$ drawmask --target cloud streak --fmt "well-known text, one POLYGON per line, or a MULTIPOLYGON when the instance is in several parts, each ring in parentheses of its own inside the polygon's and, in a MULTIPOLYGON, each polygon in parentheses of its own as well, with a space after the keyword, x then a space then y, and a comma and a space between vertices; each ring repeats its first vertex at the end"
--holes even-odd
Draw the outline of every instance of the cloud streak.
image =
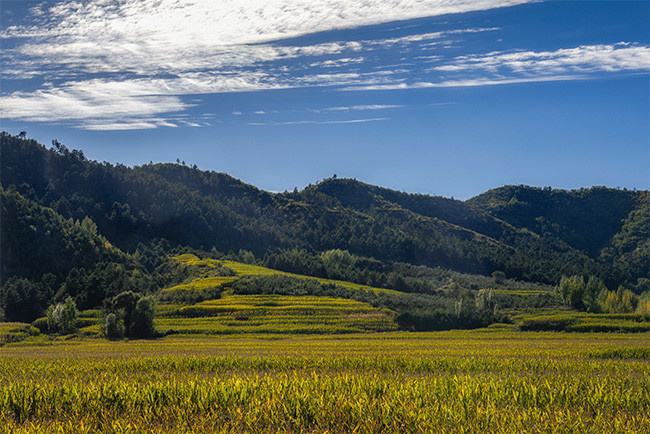
POLYGON ((357 105, 351 106, 331 107, 323 109, 323 111, 348 111, 369 110, 382 110, 400 108, 406 107, 403 105, 385 105, 375 104, 373 105, 357 105))
POLYGON ((293 121, 279 122, 251 122, 247 125, 256 126, 281 126, 294 125, 315 124, 319 125, 336 124, 354 124, 371 122, 384 121, 391 119, 383 116, 379 118, 365 118, 359 119, 337 120, 320 121, 312 120, 293 121))
POLYGON ((621 42, 616 44, 606 45, 591 45, 553 51, 538 52, 530 51, 499 52, 489 53, 485 55, 474 55, 458 57, 451 62, 434 68, 435 70, 449 72, 472 71, 483 71, 491 73, 508 73, 525 74, 534 76, 563 74, 575 72, 580 73, 609 72, 644 70, 650 69, 650 47, 621 42))
POLYGON ((343 91, 371 91, 455 87, 470 87, 555 81, 578 80, 600 77, 604 74, 619 72, 629 73, 650 71, 650 47, 622 42, 609 45, 593 45, 543 52, 524 51, 494 52, 483 55, 462 56, 445 62, 428 70, 436 81, 408 82, 404 80, 389 83, 342 87, 343 91))

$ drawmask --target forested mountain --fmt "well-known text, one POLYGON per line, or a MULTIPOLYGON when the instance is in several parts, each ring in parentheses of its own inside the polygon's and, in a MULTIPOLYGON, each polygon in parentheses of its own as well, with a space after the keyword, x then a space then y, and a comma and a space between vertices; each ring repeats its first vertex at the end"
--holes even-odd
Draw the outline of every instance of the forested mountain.
POLYGON ((1 253, 2 289, 0 293, 0 314, 7 320, 30 321, 38 317, 53 300, 61 300, 68 296, 73 297, 80 308, 98 307, 106 299, 125 291, 150 292, 183 276, 174 264, 167 261, 165 247, 159 243, 153 243, 149 246, 139 245, 133 254, 126 253, 115 247, 97 232, 97 227, 88 216, 81 220, 66 219, 50 208, 44 207, 20 195, 10 186, 9 190, 0 189, 1 210, 0 241, 1 253))
POLYGON ((222 252, 248 250, 259 258, 290 251, 311 255, 333 249, 343 249, 372 261, 405 263, 487 275, 500 270, 509 278, 556 284, 563 275, 596 275, 614 290, 619 284, 636 285, 639 278, 648 278, 648 193, 598 187, 569 192, 512 185, 491 190, 467 201, 403 193, 348 179, 328 179, 299 191, 274 195, 226 175, 177 164, 150 164, 132 168, 87 160, 81 151, 71 150, 55 141, 50 150, 32 140, 4 133, 0 136, 2 199, 2 282, 26 276, 36 282, 49 272, 63 282, 69 270, 92 267, 85 262, 121 264, 127 271, 145 267, 143 253, 155 242, 158 259, 166 246, 187 246, 208 251, 212 249, 222 252), (68 256, 67 248, 86 254, 68 256))
POLYGON ((571 246, 584 251, 593 257, 598 256, 603 249, 609 245, 615 235, 622 231, 622 222, 627 219, 631 213, 638 212, 648 207, 648 193, 597 187, 570 191, 534 188, 526 186, 504 186, 486 192, 467 201, 469 205, 485 211, 518 227, 530 230, 542 236, 546 235, 559 238, 571 246))

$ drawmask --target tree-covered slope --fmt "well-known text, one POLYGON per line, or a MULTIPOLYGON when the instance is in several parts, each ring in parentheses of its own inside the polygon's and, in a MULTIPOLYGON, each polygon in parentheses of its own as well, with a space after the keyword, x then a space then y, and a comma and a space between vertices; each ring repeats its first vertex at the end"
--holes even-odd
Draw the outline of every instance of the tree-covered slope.
POLYGON ((58 213, 62 218, 82 221, 88 216, 97 226, 97 232, 123 251, 133 252, 139 244, 164 239, 173 245, 226 252, 247 249, 259 256, 290 249, 304 249, 310 253, 342 248, 362 257, 448 268, 464 272, 489 274, 496 270, 504 271, 508 277, 556 284, 562 275, 587 274, 601 276, 610 287, 648 275, 648 266, 641 260, 644 251, 629 245, 630 237, 643 238, 647 223, 640 198, 642 193, 600 188, 572 192, 550 191, 524 187, 505 187, 493 190, 466 202, 431 196, 407 194, 344 179, 327 179, 300 192, 271 194, 226 175, 177 164, 151 164, 133 168, 90 161, 79 151, 71 151, 56 142, 51 150, 35 142, 3 133, 0 137, 3 187, 12 186, 25 197, 58 213))
POLYGON ((99 307, 104 300, 126 290, 149 292, 170 281, 174 276, 174 265, 168 262, 161 246, 146 247, 142 245, 132 254, 123 252, 98 233, 96 224, 86 216, 82 221, 65 218, 51 208, 45 207, 19 194, 12 185, 6 190, 0 187, 0 254, 2 271, 0 283, 0 317, 7 320, 30 321, 42 315, 50 303, 72 297, 80 308, 99 307))
POLYGON ((609 245, 614 236, 622 230, 623 222, 631 212, 643 206, 647 207, 647 199, 643 205, 644 192, 629 191, 602 187, 567 191, 523 186, 504 186, 486 192, 467 201, 468 204, 486 212, 519 228, 525 228, 540 235, 549 235, 561 239, 571 246, 585 252, 594 257, 598 255, 603 248, 609 245))
POLYGON ((1 209, 0 242, 2 257, 2 275, 24 278, 39 278, 43 275, 50 273, 59 278, 64 277, 71 268, 78 267, 92 267, 98 262, 109 261, 124 262, 128 259, 125 254, 112 246, 107 240, 97 233, 97 227, 88 217, 81 221, 67 220, 50 208, 43 207, 13 191, 0 190, 1 209))

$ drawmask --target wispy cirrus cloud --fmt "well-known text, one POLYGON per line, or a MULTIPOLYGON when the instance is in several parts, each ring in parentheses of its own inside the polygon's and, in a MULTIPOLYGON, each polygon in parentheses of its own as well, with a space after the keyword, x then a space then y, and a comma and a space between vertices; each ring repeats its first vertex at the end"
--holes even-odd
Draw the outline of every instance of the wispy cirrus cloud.
POLYGON ((650 71, 650 47, 624 42, 607 45, 590 45, 544 52, 524 51, 494 52, 483 55, 462 56, 444 61, 440 61, 440 65, 432 67, 427 70, 431 78, 437 79, 430 81, 409 81, 402 79, 390 83, 343 87, 341 90, 356 91, 398 90, 442 87, 468 87, 540 82, 590 79, 614 72, 626 72, 630 73, 650 71))
POLYGON ((309 0, 297 3, 289 0, 249 1, 244 3, 234 0, 123 0, 111 2, 96 0, 81 2, 64 0, 53 4, 41 3, 32 8, 28 20, 9 24, 0 33, 0 38, 7 41, 0 56, 3 67, 0 76, 5 83, 17 82, 0 96, 3 118, 48 122, 75 121, 80 128, 151 128, 164 124, 149 121, 151 116, 167 117, 170 112, 186 110, 191 105, 182 98, 187 95, 277 89, 296 87, 374 85, 390 83, 389 71, 363 72, 340 71, 365 63, 365 56, 351 54, 389 48, 393 46, 442 39, 449 33, 483 31, 479 29, 461 29, 449 32, 428 33, 372 40, 351 40, 301 45, 284 44, 283 40, 314 33, 436 15, 489 9, 527 3, 532 0, 398 0, 349 2, 340 0, 309 0), (21 88, 27 77, 33 81, 21 88), (300 59, 289 65, 288 59, 300 59))
POLYGON ((602 44, 539 52, 521 50, 510 52, 495 52, 482 55, 461 56, 443 65, 435 67, 434 70, 449 72, 472 71, 484 71, 490 73, 512 73, 538 76, 543 75, 556 75, 576 72, 581 73, 608 72, 643 70, 650 70, 650 47, 624 42, 606 45, 602 44))
MULTIPOLYGON (((10 42, 0 54, 0 77, 11 90, 0 94, 0 114, 7 119, 62 123, 80 128, 102 130, 206 125, 186 120, 182 124, 175 115, 187 112, 197 105, 194 95, 304 88, 332 88, 340 90, 375 91, 445 87, 462 87, 593 78, 607 74, 650 71, 650 47, 641 44, 624 42, 563 48, 551 51, 507 50, 448 56, 444 50, 465 36, 500 32, 498 27, 472 27, 423 32, 412 26, 394 27, 398 35, 378 38, 339 39, 311 44, 300 38, 314 33, 449 13, 459 13, 523 4, 527 0, 400 0, 347 2, 340 0, 308 0, 298 3, 286 0, 240 2, 233 0, 139 0, 73 2, 65 0, 48 7, 45 3, 33 7, 29 22, 15 23, 0 31, 0 37, 10 42)), ((344 113, 365 110, 384 110, 402 107, 397 105, 352 105, 319 110, 344 113)), ((315 120, 304 123, 334 123, 315 120)), ((353 118, 344 122, 364 121, 353 118)))
POLYGON ((333 124, 351 124, 384 121, 391 119, 386 117, 382 117, 380 118, 364 118, 358 119, 336 120, 326 120, 322 121, 312 120, 290 121, 280 122, 251 122, 247 125, 256 126, 280 126, 293 125, 316 124, 322 125, 333 124))
POLYGON ((370 110, 382 110, 400 108, 406 107, 404 105, 384 104, 373 104, 371 105, 360 105, 346 106, 330 107, 322 109, 321 111, 326 111, 345 112, 349 111, 370 110))

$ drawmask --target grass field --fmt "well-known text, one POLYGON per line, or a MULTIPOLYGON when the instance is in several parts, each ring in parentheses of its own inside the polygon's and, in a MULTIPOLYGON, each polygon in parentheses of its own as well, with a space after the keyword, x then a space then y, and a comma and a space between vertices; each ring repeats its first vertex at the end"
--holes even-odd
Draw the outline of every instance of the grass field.
POLYGON ((333 335, 270 335, 180 336, 154 341, 109 342, 95 339, 62 341, 47 345, 9 344, 0 349, 0 425, 10 432, 277 432, 604 432, 646 432, 650 422, 650 345, 647 334, 623 334, 530 332, 490 329, 467 331, 333 335))

